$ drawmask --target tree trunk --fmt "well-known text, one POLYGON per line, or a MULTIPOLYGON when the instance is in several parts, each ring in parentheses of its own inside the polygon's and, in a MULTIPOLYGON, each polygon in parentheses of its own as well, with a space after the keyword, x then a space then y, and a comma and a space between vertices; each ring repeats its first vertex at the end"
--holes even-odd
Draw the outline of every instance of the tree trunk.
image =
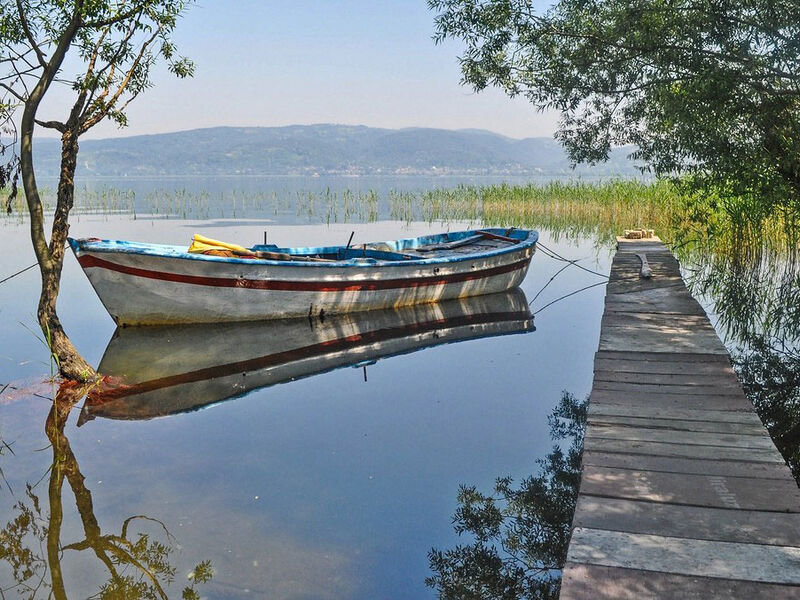
POLYGON ((67 218, 72 205, 73 179, 75 169, 77 149, 77 132, 66 128, 62 140, 62 172, 59 184, 58 203, 51 241, 48 248, 44 230, 44 215, 34 172, 32 146, 37 111, 41 102, 60 69, 66 55, 82 23, 83 10, 76 8, 60 36, 38 80, 24 102, 24 108, 19 128, 19 155, 21 176, 30 218, 30 230, 33 247, 42 274, 42 289, 37 316, 52 354, 58 360, 60 373, 69 379, 88 380, 96 377, 95 372, 77 352, 64 332, 56 313, 56 302, 68 228, 67 218), (62 193, 66 202, 62 205, 62 193))
POLYGON ((60 176, 58 186, 56 207, 49 246, 50 260, 40 266, 42 278, 42 287, 38 310, 38 320, 62 376, 69 379, 81 381, 89 381, 96 378, 96 372, 81 356, 74 347, 64 331, 57 314, 56 306, 69 229, 69 215, 74 199, 74 179, 78 150, 78 133, 68 129, 62 136, 62 151, 60 176))

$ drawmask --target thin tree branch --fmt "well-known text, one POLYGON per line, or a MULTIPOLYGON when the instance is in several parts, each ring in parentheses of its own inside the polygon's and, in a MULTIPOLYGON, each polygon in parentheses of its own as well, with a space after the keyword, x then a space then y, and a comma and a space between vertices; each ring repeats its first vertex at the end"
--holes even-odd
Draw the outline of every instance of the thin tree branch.
POLYGON ((25 98, 10 86, 4 83, 0 82, 0 87, 4 89, 11 94, 16 97, 19 101, 24 102, 25 102, 25 98))
POLYGON ((149 0, 151 1, 133 7, 129 10, 107 19, 91 21, 85 22, 85 27, 90 28, 101 28, 116 24, 134 16, 137 13, 144 13, 149 6, 155 4, 157 0, 149 0))
MULTIPOLYGON (((162 31, 160 26, 142 45, 138 54, 128 71, 115 92, 109 101, 103 105, 101 109, 93 116, 87 119, 82 125, 80 129, 81 133, 85 132, 105 117, 110 111, 124 92, 147 51, 152 43, 162 31)), ((98 100, 105 96, 105 92, 98 100)))
POLYGON ((63 133, 66 129, 66 124, 56 121, 42 121, 35 118, 35 123, 40 126, 45 128, 54 129, 58 131, 63 133))
POLYGON ((31 47, 35 53, 40 64, 43 68, 47 69, 47 61, 45 56, 39 47, 33 36, 29 26, 21 0, 16 0, 16 4, 22 27, 26 37, 31 45, 31 47))

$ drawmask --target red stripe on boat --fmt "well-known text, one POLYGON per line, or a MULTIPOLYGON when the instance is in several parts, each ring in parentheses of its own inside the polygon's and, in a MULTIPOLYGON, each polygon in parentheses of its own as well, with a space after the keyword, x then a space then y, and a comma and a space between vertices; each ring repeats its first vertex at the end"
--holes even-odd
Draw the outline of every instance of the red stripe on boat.
POLYGON ((79 257, 78 261, 83 268, 102 268, 134 276, 165 281, 215 287, 228 287, 267 290, 294 291, 320 291, 327 292, 356 291, 420 287, 480 279, 521 269, 530 262, 530 257, 509 264, 471 272, 402 279, 362 281, 358 282, 346 281, 296 281, 209 277, 163 272, 132 267, 104 260, 93 255, 86 254, 79 257))

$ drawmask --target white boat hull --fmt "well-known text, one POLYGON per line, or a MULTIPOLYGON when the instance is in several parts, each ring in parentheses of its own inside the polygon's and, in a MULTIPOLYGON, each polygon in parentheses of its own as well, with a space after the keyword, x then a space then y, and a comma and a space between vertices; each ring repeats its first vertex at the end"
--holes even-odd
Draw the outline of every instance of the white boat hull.
POLYGON ((306 316, 390 308, 507 291, 519 285, 526 275, 534 249, 533 245, 521 244, 510 251, 486 256, 475 255, 463 260, 438 262, 426 260, 366 267, 343 264, 326 264, 322 267, 315 263, 277 264, 271 261, 234 261, 223 259, 188 260, 184 257, 131 252, 94 252, 89 248, 76 250, 76 256, 106 309, 118 325, 134 325, 256 320, 306 316))

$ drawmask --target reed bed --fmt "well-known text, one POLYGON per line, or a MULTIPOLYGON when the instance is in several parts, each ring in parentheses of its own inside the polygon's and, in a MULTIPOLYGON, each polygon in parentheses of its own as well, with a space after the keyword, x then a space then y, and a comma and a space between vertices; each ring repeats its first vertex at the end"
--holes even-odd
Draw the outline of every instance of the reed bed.
MULTIPOLYGON (((414 191, 389 190, 385 195, 374 190, 252 191, 195 192, 185 189, 158 189, 141 194, 112 187, 76 189, 74 214, 77 220, 83 215, 128 215, 132 218, 177 218, 195 220, 277 217, 281 222, 334 223, 372 222, 386 218, 402 222, 469 223, 479 226, 540 228, 557 238, 593 238, 598 248, 607 248, 624 229, 651 227, 671 246, 684 267, 685 278, 693 294, 713 299, 719 322, 733 340, 747 340, 759 335, 800 347, 800 237, 797 211, 779 207, 765 215, 756 201, 696 193, 667 181, 640 181, 624 180, 599 183, 551 182, 545 184, 474 186, 470 185, 414 191)), ((0 218, 0 224, 20 224, 28 214, 21 195, 14 202, 11 213, 0 218)), ((55 203, 54 189, 41 189, 45 211, 52 213, 55 203)))

